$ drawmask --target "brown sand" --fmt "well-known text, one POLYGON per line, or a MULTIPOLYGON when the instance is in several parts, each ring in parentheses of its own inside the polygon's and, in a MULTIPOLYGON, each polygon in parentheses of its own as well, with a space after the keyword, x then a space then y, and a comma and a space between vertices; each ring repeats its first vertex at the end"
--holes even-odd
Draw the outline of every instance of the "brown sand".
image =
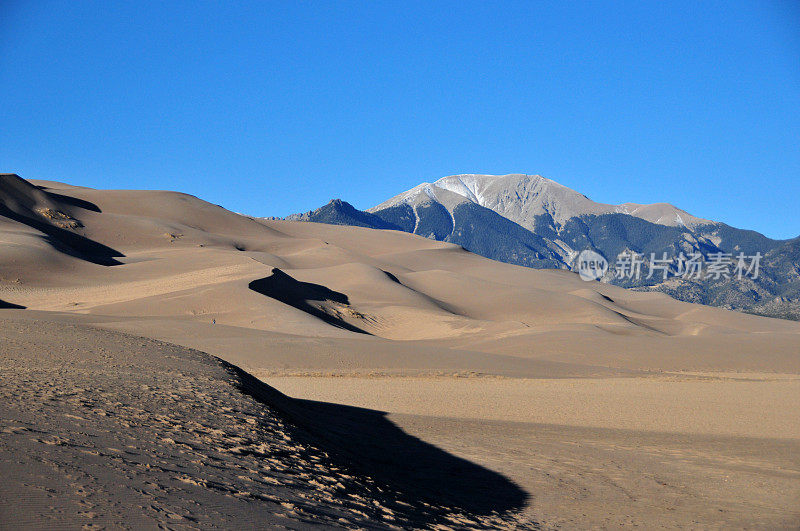
MULTIPOLYGON (((186 195, 171 192, 103 191, 49 183, 42 190, 11 176, 0 177, 0 307, 0 322, 4 322, 2 361, 9 371, 27 371, 71 339, 65 330, 94 330, 62 362, 71 368, 102 339, 108 360, 93 369, 113 374, 130 353, 123 338, 141 336, 209 353, 259 376, 283 393, 326 403, 283 400, 304 412, 281 420, 293 426, 310 417, 307 445, 335 455, 364 455, 363 459, 344 459, 352 477, 404 493, 410 484, 442 507, 426 513, 421 499, 411 499, 403 525, 429 526, 450 517, 487 525, 534 524, 588 527, 617 525, 790 527, 800 525, 800 407, 800 325, 674 301, 662 294, 638 293, 582 280, 566 271, 538 271, 489 261, 454 246, 403 233, 292 222, 258 222, 186 195), (370 445, 370 423, 395 438, 390 454, 402 456, 409 445, 431 443, 444 452, 411 452, 428 470, 410 478, 400 467, 383 467, 353 442, 370 445), (451 458, 482 478, 478 481, 447 483, 439 473, 451 458), (501 494, 490 507, 474 502, 483 495, 462 485, 482 482, 501 494), (27 329, 25 356, 8 354, 14 331, 27 329)), ((138 512, 130 491, 118 488, 91 508, 104 523, 138 512), (117 516, 111 499, 128 508, 117 516)), ((52 367, 46 364, 32 377, 15 376, 7 385, 45 408, 52 367)), ((175 370, 164 343, 142 343, 150 346, 131 360, 149 370, 175 370)), ((66 504, 54 512, 33 501, 26 522, 43 524, 75 513, 66 504)), ((179 503, 181 514, 209 522, 238 522, 239 514, 231 508, 224 518, 179 503)), ((21 417, 22 401, 3 416, 4 426, 36 429, 36 417, 21 417)), ((134 402, 124 380, 132 377, 130 369, 113 382, 118 408, 134 402)), ((44 433, 69 439, 82 424, 42 424, 44 433)), ((172 430, 190 430, 180 422, 144 428, 133 437, 155 437, 172 430)), ((75 473, 99 475, 79 454, 69 454, 75 473)), ((208 423, 227 422, 204 404, 196 415, 208 423)), ((61 414, 78 416, 80 404, 57 399, 61 414)), ((61 485, 66 481, 57 470, 42 469, 39 476, 61 485)), ((23 516, 5 505, 0 515, 7 524, 23 516)), ((205 485, 203 505, 225 495, 205 485)), ((158 497, 172 503, 184 494, 168 488, 158 497)), ((344 505, 334 516, 358 522, 344 505)), ((151 375, 160 394, 171 385, 151 375)), ((310 512, 322 502, 312 496, 304 507, 310 512)), ((37 452, 20 443, 8 452, 37 452)), ((222 375, 208 373, 203 379, 228 382, 222 375)), ((96 424, 93 430, 113 432, 111 424, 96 424)), ((135 407, 153 414, 149 399, 135 407)), ((237 457, 230 457, 222 468, 238 467, 237 457)), ((152 455, 162 455, 162 447, 149 442, 152 455)), ((332 523, 319 513, 308 522, 332 523)), ((195 478, 210 472, 193 464, 195 478)), ((285 499, 303 498, 289 487, 285 499)), ((382 507, 399 497, 378 499, 382 507)))

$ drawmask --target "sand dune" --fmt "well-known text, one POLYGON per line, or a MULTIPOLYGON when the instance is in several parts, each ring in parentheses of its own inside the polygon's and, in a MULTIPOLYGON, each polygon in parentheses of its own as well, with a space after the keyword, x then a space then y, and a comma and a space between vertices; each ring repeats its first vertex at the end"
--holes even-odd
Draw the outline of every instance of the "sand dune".
POLYGON ((229 364, 200 352, 159 342, 86 327, 43 321, 20 321, 6 318, 0 321, 4 342, 0 388, 0 463, 5 479, 0 486, 0 521, 3 527, 145 527, 166 526, 253 528, 319 525, 357 527, 460 525, 479 526, 526 525, 509 514, 502 518, 494 511, 510 513, 524 504, 525 493, 500 475, 447 454, 404 434, 376 413, 369 418, 341 406, 322 413, 313 405, 295 402, 229 364), (400 464, 375 453, 405 451, 406 457, 448 465, 449 476, 437 482, 458 480, 475 486, 447 496, 429 491, 440 473, 428 471, 424 482, 403 472, 400 464), (342 440, 326 441, 349 415, 349 429, 371 429, 383 435, 379 448, 369 451, 342 440), (359 475, 358 471, 377 469, 378 458, 384 474, 359 475))
MULTIPOLYGON (((790 526, 799 524, 800 419, 797 415, 800 374, 800 324, 679 302, 660 294, 631 292, 609 285, 584 282, 568 271, 533 270, 486 260, 455 246, 404 233, 286 221, 256 221, 187 195, 172 192, 97 190, 2 175, 0 181, 0 324, 3 328, 4 393, 27 398, 6 401, 2 445, 23 461, 5 460, 2 470, 18 472, 45 448, 53 465, 31 464, 31 473, 68 486, 67 475, 81 473, 87 482, 69 492, 53 513, 47 491, 31 491, 26 523, 43 524, 45 515, 78 523, 80 510, 107 524, 139 514, 148 521, 168 521, 175 515, 205 523, 257 525, 255 521, 336 524, 392 521, 404 526, 462 525, 715 525, 790 526), (131 437, 148 439, 134 463, 79 436, 82 396, 98 388, 84 376, 88 369, 103 374, 107 416, 91 417, 92 430, 121 452, 132 439, 113 434, 121 422, 133 423, 130 408, 162 410, 170 394, 198 394, 181 419, 139 428, 131 437), (307 492, 291 483, 272 489, 282 477, 261 466, 273 458, 314 478, 314 455, 338 455, 325 477, 347 474, 354 483, 341 482, 348 499, 321 485, 307 492), (428 463, 417 475, 354 456, 369 451, 347 447, 348 434, 356 429, 369 447, 369 424, 395 439, 387 452, 428 463), (261 454, 228 450, 213 471, 195 460, 239 437, 266 448, 261 454), (193 410, 213 429, 238 435, 208 435, 202 447, 167 446, 163 439, 200 437, 192 428, 193 410), (256 375, 288 395, 327 403, 296 402, 264 386, 255 396, 237 391, 249 376, 211 356, 256 375), (465 489, 441 471, 455 464, 485 489, 499 493, 484 504, 485 491, 465 489), (576 443, 614 448, 601 456, 563 449, 576 443), (143 471, 139 466, 165 455, 173 470, 143 471), (724 471, 730 484, 709 486, 708 470, 724 471), (68 397, 49 389, 56 383, 85 389, 68 397), (614 499, 623 490, 637 500, 627 512, 614 499), (93 463, 79 473, 65 464, 85 455, 93 463), (682 451, 702 452, 702 465, 687 465, 682 451), (224 394, 224 406, 203 401, 212 388, 224 394), (106 493, 86 507, 79 493, 96 490, 106 493), (167 480, 151 492, 144 486, 150 473, 167 480), (175 482, 180 466, 189 471, 191 488, 175 482), (26 401, 48 414, 44 420, 23 411, 26 401), (167 500, 164 510, 140 510, 154 499, 167 500), (642 485, 618 477, 670 478, 642 485), (281 438, 304 432, 302 449, 281 438), (252 420, 260 414, 268 426, 255 435, 252 420), (109 460, 116 467, 103 477, 95 467, 109 460), (138 381, 156 391, 133 396, 138 381), (190 492, 200 506, 177 502, 190 492), (347 504, 361 496, 370 511, 347 504), (230 418, 226 406, 248 413, 230 418), (593 474, 566 463, 580 460, 593 474), (691 500, 704 495, 708 511, 691 500), (746 449, 757 446, 764 450, 756 458, 746 449), (124 485, 141 480, 140 493, 124 485), (429 442, 447 451, 426 451, 429 442), (765 500, 764 490, 782 493, 765 500), (672 484, 679 470, 683 487, 672 484), (597 488, 592 481, 620 487, 597 488)), ((4 504, 0 518, 7 522, 23 517, 4 504)))

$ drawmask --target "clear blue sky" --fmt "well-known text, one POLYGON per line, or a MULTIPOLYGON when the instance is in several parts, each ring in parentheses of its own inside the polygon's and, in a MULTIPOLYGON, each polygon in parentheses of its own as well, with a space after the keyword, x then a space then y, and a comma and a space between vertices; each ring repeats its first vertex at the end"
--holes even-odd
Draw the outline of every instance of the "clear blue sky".
POLYGON ((783 238, 800 235, 800 3, 795 1, 653 2, 292 2, 62 2, 1 0, 0 5, 0 168, 33 179, 48 179, 101 188, 173 189, 191 193, 236 211, 257 215, 280 215, 312 209, 338 196, 364 209, 423 181, 455 173, 541 173, 604 203, 669 201, 695 214, 783 238))

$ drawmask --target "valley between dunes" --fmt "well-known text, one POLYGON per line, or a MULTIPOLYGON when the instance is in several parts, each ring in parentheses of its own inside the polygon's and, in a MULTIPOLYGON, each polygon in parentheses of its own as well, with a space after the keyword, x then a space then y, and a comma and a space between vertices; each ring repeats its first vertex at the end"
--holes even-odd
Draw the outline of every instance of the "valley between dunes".
POLYGON ((46 181, 26 181, 9 174, 0 176, 0 352, 3 373, 0 410, 1 527, 56 524, 229 526, 462 527, 729 527, 794 528, 800 525, 800 323, 753 316, 676 301, 662 294, 633 292, 580 278, 563 270, 536 270, 490 261, 455 246, 404 233, 299 222, 254 220, 182 193, 151 191, 95 190, 46 181))

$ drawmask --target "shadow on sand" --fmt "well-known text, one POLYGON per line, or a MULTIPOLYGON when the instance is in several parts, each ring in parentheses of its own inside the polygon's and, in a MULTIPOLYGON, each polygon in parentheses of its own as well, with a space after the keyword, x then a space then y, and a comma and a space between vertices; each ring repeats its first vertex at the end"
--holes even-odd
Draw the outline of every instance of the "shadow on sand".
POLYGON ((64 204, 98 213, 103 212, 97 205, 92 202, 70 196, 55 193, 50 191, 44 186, 35 186, 43 192, 52 200, 59 203, 64 204))
POLYGON ((328 313, 309 303, 314 301, 323 302, 331 302, 346 306, 350 305, 347 295, 330 289, 322 285, 298 281, 278 268, 274 268, 270 276, 250 282, 248 286, 253 291, 275 299, 312 315, 332 325, 354 332, 368 334, 367 332, 334 315, 328 313))
POLYGON ((1 299, 0 300, 0 309, 24 309, 27 307, 7 302, 1 299))
POLYGON ((372 479, 381 489, 375 493, 387 505, 400 505, 412 508, 416 527, 430 527, 437 524, 454 525, 444 517, 454 511, 480 517, 511 515, 524 507, 528 499, 527 493, 504 476, 446 452, 404 432, 387 419, 384 412, 328 403, 290 398, 235 366, 229 365, 228 369, 237 377, 242 391, 281 414, 294 425, 292 437, 325 451, 336 465, 372 479))
POLYGON ((105 266, 112 266, 123 264, 115 258, 125 256, 114 249, 81 235, 34 218, 18 214, 4 205, 0 205, 0 215, 33 228, 45 234, 46 241, 56 249, 61 252, 92 263, 105 266))

